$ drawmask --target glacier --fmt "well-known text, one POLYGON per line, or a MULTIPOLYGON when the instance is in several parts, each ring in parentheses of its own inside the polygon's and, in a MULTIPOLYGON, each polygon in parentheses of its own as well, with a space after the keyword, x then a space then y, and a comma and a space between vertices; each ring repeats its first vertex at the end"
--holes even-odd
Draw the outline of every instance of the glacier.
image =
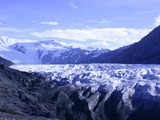
POLYGON ((128 64, 61 64, 57 65, 12 65, 11 68, 17 69, 21 71, 30 72, 36 72, 41 74, 47 77, 49 81, 50 80, 52 81, 54 80, 59 81, 62 79, 66 79, 67 82, 68 80, 68 84, 80 86, 93 87, 93 89, 100 85, 109 85, 113 87, 113 88, 120 87, 130 86, 135 84, 136 83, 143 85, 157 85, 160 81, 160 65, 146 65, 134 64, 136 65, 128 64))
POLYGON ((15 65, 11 66, 11 68, 26 72, 35 73, 43 75, 45 78, 43 82, 50 83, 48 84, 51 88, 55 88, 54 99, 56 95, 57 105, 58 106, 63 103, 66 106, 60 106, 61 109, 64 109, 63 112, 58 115, 60 119, 66 119, 69 111, 73 112, 69 115, 74 119, 80 119, 103 120, 143 120, 141 119, 150 120, 159 120, 160 118, 159 111, 160 113, 160 65, 121 64, 64 64, 62 65, 15 65), (65 112, 65 116, 64 114, 63 118, 61 114, 65 112), (85 107, 79 108, 82 104, 85 107), (82 114, 82 117, 78 116, 82 114))

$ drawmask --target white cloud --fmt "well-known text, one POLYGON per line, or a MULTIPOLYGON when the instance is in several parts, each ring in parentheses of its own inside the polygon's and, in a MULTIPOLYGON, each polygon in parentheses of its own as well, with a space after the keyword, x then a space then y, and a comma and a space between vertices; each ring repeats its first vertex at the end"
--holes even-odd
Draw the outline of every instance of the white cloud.
POLYGON ((105 19, 100 19, 102 20, 89 20, 86 22, 91 23, 98 23, 105 24, 109 23, 109 21, 105 19))
POLYGON ((16 28, 8 27, 0 27, 0 32, 9 32, 7 31, 12 32, 21 32, 21 30, 16 28))
POLYGON ((73 3, 70 3, 70 6, 75 9, 77 9, 79 7, 73 3))
POLYGON ((67 45, 74 47, 72 48, 86 48, 87 46, 83 44, 77 43, 71 43, 67 45))
POLYGON ((52 25, 58 25, 58 22, 41 22, 41 24, 52 25))
POLYGON ((82 23, 71 23, 73 24, 69 27, 73 27, 71 28, 75 27, 79 27, 79 28, 83 26, 83 27, 86 26, 82 23))
POLYGON ((0 27, 0 32, 12 32, 19 33, 26 32, 30 32, 34 30, 32 29, 22 29, 10 27, 0 27))
POLYGON ((105 41, 100 41, 98 42, 97 42, 89 43, 94 46, 109 46, 110 44, 105 41))
POLYGON ((155 16, 155 25, 158 26, 160 25, 160 15, 159 14, 156 18, 155 16))
POLYGON ((107 45, 108 42, 113 42, 117 44, 119 44, 119 46, 127 45, 138 41, 148 33, 149 33, 150 30, 148 29, 141 29, 123 28, 104 28, 100 29, 96 28, 91 28, 93 29, 67 29, 63 30, 59 29, 59 30, 54 29, 49 31, 46 31, 41 33, 35 32, 31 34, 33 35, 42 38, 48 37, 64 39, 71 40, 79 41, 83 41, 92 40, 92 41, 96 40, 96 41, 98 40, 105 43, 107 45))
POLYGON ((73 23, 73 26, 83 26, 85 24, 79 23, 73 23))
POLYGON ((17 39, 4 36, 0 36, 0 47, 6 47, 10 45, 14 44, 18 42, 22 43, 31 42, 35 42, 36 40, 22 39, 17 39))
POLYGON ((104 24, 109 23, 109 21, 105 19, 103 19, 99 22, 104 24))
POLYGON ((0 22, 0 26, 3 26, 3 24, 4 23, 0 22))

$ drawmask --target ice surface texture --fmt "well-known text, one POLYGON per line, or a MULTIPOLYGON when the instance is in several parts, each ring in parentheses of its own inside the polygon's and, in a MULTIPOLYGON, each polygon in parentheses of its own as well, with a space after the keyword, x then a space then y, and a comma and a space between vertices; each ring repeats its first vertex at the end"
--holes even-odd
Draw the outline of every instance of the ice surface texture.
MULTIPOLYGON (((56 84, 57 88, 62 91, 57 92, 57 96, 55 93, 55 99, 59 101, 59 103, 63 103, 72 108, 71 110, 75 112, 75 114, 72 113, 71 115, 73 118, 78 115, 84 115, 84 118, 79 116, 79 119, 90 119, 101 120, 105 119, 114 120, 159 120, 160 118, 159 111, 160 113, 160 65, 141 65, 109 64, 81 64, 77 65, 70 64, 66 65, 18 65, 11 67, 22 71, 33 72, 37 72, 41 74, 46 77, 45 81, 51 84, 56 84), (65 97, 65 102, 61 99, 65 97), (83 108, 79 107, 83 105, 83 108)), ((67 112, 65 117, 69 116, 67 112)), ((65 109, 70 110, 69 107, 65 109)))

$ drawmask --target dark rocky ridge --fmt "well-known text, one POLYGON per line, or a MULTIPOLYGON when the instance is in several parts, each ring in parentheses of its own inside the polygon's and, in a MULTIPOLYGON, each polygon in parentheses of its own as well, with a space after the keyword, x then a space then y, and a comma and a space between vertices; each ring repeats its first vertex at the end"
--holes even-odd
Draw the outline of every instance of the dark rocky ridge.
POLYGON ((92 61, 97 62, 98 59, 100 63, 116 63, 133 64, 159 64, 160 62, 160 26, 159 26, 156 28, 143 38, 138 42, 131 45, 130 46, 118 49, 105 54, 100 55, 99 57, 92 61))
POLYGON ((125 60, 124 58, 125 63, 148 63, 153 64, 151 63, 158 64, 160 63, 160 26, 159 26, 156 28, 138 42, 131 46, 123 52, 122 57, 125 58, 125 60))
POLYGON ((15 64, 10 61, 5 59, 0 56, 0 64, 8 66, 15 64))
MULTIPOLYGON (((26 120, 30 119, 39 120, 47 120, 47 118, 45 118, 48 113, 43 107, 45 105, 38 103, 38 100, 29 89, 32 84, 31 80, 32 81, 37 80, 42 78, 37 75, 35 75, 23 72, 20 72, 16 70, 11 69, 3 65, 0 65, 0 119, 4 119, 9 120, 12 118, 13 120, 13 118, 17 120, 26 120)), ((54 118, 56 117, 52 116, 53 119, 56 119, 54 118)), ((51 113, 54 114, 54 113, 55 112, 51 113)))

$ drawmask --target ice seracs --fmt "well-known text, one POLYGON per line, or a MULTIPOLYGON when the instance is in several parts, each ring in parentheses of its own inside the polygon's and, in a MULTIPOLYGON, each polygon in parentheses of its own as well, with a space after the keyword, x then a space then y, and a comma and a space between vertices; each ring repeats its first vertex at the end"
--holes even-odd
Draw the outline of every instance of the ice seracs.
POLYGON ((65 119, 67 117, 77 118, 88 120, 88 119, 95 120, 102 120, 106 119, 115 120, 141 120, 145 119, 152 120, 156 120, 160 119, 159 113, 160 109, 158 106, 160 106, 160 72, 159 65, 141 65, 131 64, 127 65, 123 64, 80 64, 76 65, 72 64, 65 65, 15 65, 10 67, 18 70, 25 71, 42 75, 45 79, 41 81, 37 81, 36 88, 40 87, 44 87, 44 84, 49 87, 53 90, 51 95, 52 97, 46 99, 51 99, 58 104, 55 104, 61 114, 57 114, 61 119, 65 119), (67 115, 69 110, 71 112, 69 116, 67 115), (65 113, 65 116, 62 116, 62 113, 65 113), (61 108, 64 111, 60 111, 61 108))
MULTIPOLYGON (((109 86, 105 88, 107 88, 111 87, 113 89, 118 89, 116 88, 122 89, 129 86, 130 87, 134 87, 136 83, 142 85, 147 85, 151 86, 150 88, 156 87, 154 83, 160 84, 160 70, 157 65, 135 65, 115 64, 83 64, 75 65, 69 64, 67 65, 16 65, 10 66, 13 68, 24 71, 29 72, 37 72, 42 74, 48 77, 48 79, 61 82, 61 79, 67 79, 64 81, 68 81, 68 84, 80 86, 85 87, 91 87, 91 89, 96 89, 92 91, 96 91, 100 85, 102 85, 109 86)), ((151 89, 150 92, 152 92, 156 89, 151 89)))

